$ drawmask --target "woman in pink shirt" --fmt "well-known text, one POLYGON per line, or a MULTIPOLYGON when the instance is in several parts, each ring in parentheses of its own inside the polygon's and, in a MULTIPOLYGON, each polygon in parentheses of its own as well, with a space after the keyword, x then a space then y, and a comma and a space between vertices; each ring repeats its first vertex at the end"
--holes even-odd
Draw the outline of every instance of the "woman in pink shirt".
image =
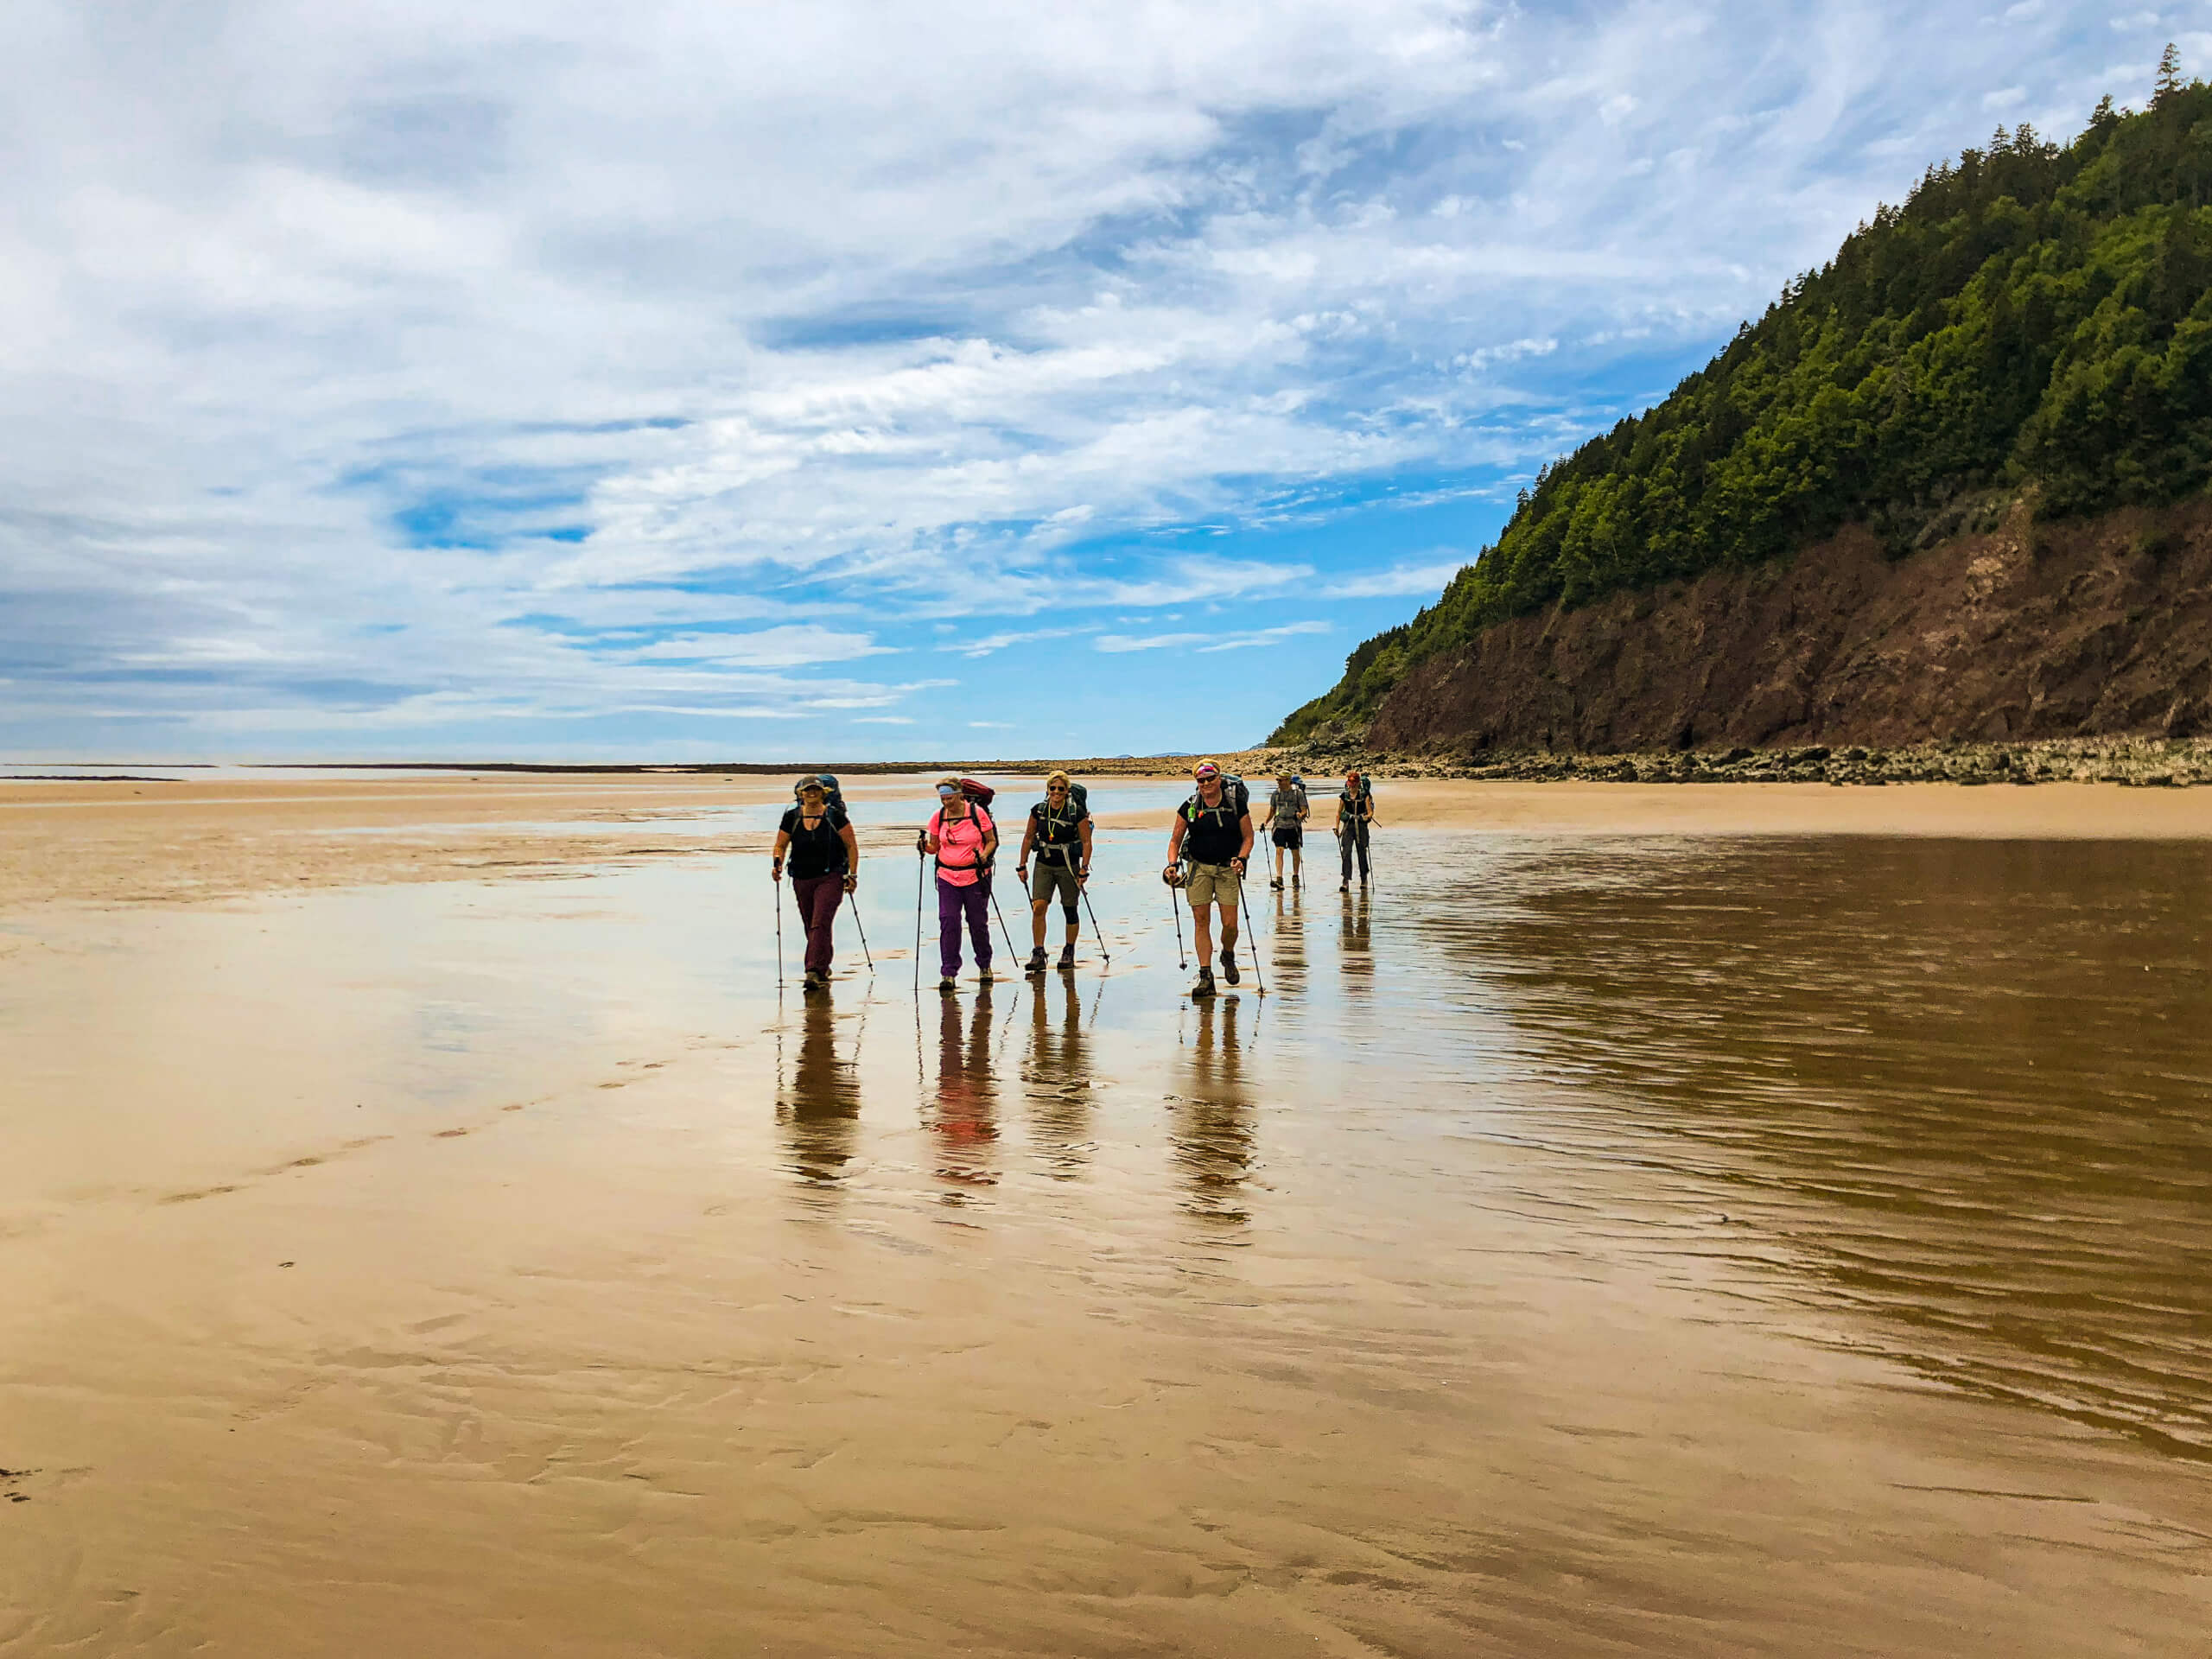
POLYGON ((936 855, 940 918, 941 991, 951 991, 962 963, 960 926, 964 914, 981 981, 990 981, 991 943, 988 928, 990 865, 999 845, 995 823, 985 808, 968 799, 956 776, 938 781, 939 810, 930 818, 919 841, 922 852, 936 855))

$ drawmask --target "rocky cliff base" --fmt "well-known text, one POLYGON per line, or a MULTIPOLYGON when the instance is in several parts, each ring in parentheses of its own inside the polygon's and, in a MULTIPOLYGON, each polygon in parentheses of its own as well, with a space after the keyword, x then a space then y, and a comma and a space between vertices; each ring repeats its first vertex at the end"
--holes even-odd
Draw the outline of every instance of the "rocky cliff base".
POLYGON ((1478 753, 1573 755, 1583 776, 1594 755, 1649 769, 1666 753, 1697 755, 1672 768, 1766 775, 1781 763, 1735 750, 1794 752, 1793 767, 1835 767, 1840 753, 1925 755, 1910 765, 1953 775, 1939 746, 2128 736, 2179 739, 2212 733, 2212 503, 2196 501, 2158 513, 2133 510, 2071 524, 2035 524, 2025 503, 1977 503, 1963 520, 1989 525, 1896 560, 1866 531, 1849 531, 1777 564, 1713 573, 1694 582, 1614 596, 1579 610, 1524 616, 1491 628, 1468 646, 1416 665, 1384 700, 1366 733, 1315 733, 1312 748, 1452 758, 1465 766, 1478 753))

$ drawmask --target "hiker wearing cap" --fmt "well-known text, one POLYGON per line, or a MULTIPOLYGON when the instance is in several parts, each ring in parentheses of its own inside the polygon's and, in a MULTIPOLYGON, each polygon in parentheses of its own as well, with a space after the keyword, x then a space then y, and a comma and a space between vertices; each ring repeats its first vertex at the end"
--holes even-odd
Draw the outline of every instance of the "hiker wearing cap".
POLYGON ((1371 788, 1363 775, 1355 769, 1346 773, 1344 786, 1338 797, 1335 833, 1339 842, 1341 868, 1340 892, 1349 893, 1356 850, 1361 885, 1365 886, 1370 880, 1369 832, 1375 820, 1371 788))
POLYGON ((1208 759, 1193 768, 1197 789, 1179 810, 1169 842, 1170 862, 1162 876, 1171 886, 1182 885, 1189 894, 1199 969, 1191 995, 1207 997, 1216 994, 1211 966, 1213 939, 1209 907, 1219 909, 1223 976, 1233 987, 1241 979, 1235 957, 1241 884, 1255 836, 1242 781, 1224 778, 1217 764, 1208 759))
POLYGON ((833 921, 843 895, 856 891, 858 854, 855 836, 841 804, 830 800, 828 789, 819 779, 808 779, 797 786, 798 804, 784 814, 772 851, 772 878, 780 884, 788 862, 793 893, 806 937, 804 988, 810 991, 827 987, 833 955, 833 921))
POLYGON ((1032 807, 1024 834, 1016 871, 1029 893, 1033 915, 1033 951, 1027 971, 1041 975, 1046 968, 1047 906, 1057 893, 1065 919, 1065 939, 1058 966, 1072 970, 1079 927, 1078 893, 1090 870, 1093 829, 1086 804, 1065 772, 1055 770, 1046 778, 1045 798, 1032 807), (1033 850, 1037 860, 1033 878, 1028 868, 1033 850))
POLYGON ((1274 851, 1274 873, 1270 889, 1279 891, 1284 887, 1283 868, 1286 853, 1292 861, 1292 887, 1302 887, 1302 848, 1304 823, 1309 810, 1306 798, 1294 773, 1286 771, 1278 774, 1276 788, 1270 794, 1267 824, 1274 851))
POLYGON ((936 856, 940 916, 940 990, 951 991, 962 964, 960 927, 965 918, 979 978, 988 982, 992 951, 988 928, 989 871, 999 844, 995 823, 982 805, 969 798, 958 777, 942 778, 935 787, 940 804, 918 839, 919 850, 936 856))

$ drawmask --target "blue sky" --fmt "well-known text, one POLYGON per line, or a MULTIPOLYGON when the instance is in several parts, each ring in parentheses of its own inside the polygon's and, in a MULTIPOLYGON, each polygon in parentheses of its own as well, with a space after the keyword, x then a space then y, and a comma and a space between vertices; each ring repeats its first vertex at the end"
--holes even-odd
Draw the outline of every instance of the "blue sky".
POLYGON ((188 3, 136 10, 20 0, 0 56, 0 754, 5 757, 847 759, 1206 750, 1248 744, 1332 681, 1359 639, 1410 615, 1496 533, 1519 485, 1548 458, 1656 397, 1928 163, 2023 120, 2068 137, 2103 92, 2139 101, 2168 38, 2197 73, 2212 66, 2212 0, 2142 8, 2056 3, 1465 3, 675 4, 188 3))

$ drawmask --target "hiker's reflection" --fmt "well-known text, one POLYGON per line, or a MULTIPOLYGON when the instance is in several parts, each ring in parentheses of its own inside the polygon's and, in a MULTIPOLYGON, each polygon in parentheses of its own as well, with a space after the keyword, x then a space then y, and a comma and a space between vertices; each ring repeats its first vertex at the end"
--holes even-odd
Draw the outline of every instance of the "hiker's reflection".
POLYGON ((995 1088, 989 1062, 993 1012, 990 992, 980 989, 964 1021, 957 999, 941 995, 938 1059, 934 1124, 939 1144, 938 1176, 966 1187, 994 1185, 998 1177, 994 1145, 997 1138, 995 1088))
POLYGON ((1050 990, 1046 976, 1033 981, 1029 1054, 1022 1076, 1034 1123, 1034 1139, 1048 1173, 1058 1179, 1071 1179, 1082 1171, 1092 1149, 1090 1136, 1091 1080, 1077 985, 1072 976, 1057 975, 1058 993, 1050 990), (1053 1019, 1052 1002, 1056 995, 1060 1004, 1058 1020, 1053 1019))
POLYGON ((837 1052, 837 1021, 833 1003, 826 995, 805 1001, 796 1069, 779 1105, 779 1119, 786 1136, 790 1169, 810 1187, 835 1188, 851 1160, 859 1112, 858 1080, 853 1063, 837 1052))
POLYGON ((1242 1224, 1249 1218, 1243 1204, 1243 1187, 1255 1156, 1253 1114, 1243 1084, 1243 1060, 1238 1032, 1243 998, 1195 1002, 1196 1033, 1186 1060, 1186 1092, 1176 1105, 1171 1130, 1176 1160, 1189 1186, 1185 1210, 1217 1220, 1242 1224))
POLYGON ((1274 893, 1274 937, 1267 963, 1271 976, 1281 982, 1269 988, 1287 991, 1304 989, 1306 981, 1307 963, 1301 893, 1295 888, 1274 893))
POLYGON ((1357 896, 1346 895, 1343 898, 1342 942, 1342 971, 1348 993, 1364 998, 1371 992, 1373 970, 1370 922, 1370 902, 1364 887, 1357 896))

